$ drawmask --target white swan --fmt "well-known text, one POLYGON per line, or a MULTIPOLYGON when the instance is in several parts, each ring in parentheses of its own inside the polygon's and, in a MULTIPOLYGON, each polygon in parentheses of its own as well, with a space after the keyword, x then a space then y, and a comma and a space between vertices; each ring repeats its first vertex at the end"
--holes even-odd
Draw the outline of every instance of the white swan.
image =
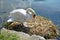
POLYGON ((6 21, 8 22, 17 21, 24 22, 34 17, 32 16, 35 15, 35 11, 31 8, 26 9, 28 10, 22 9, 18 9, 11 11, 9 16, 10 18, 6 21))

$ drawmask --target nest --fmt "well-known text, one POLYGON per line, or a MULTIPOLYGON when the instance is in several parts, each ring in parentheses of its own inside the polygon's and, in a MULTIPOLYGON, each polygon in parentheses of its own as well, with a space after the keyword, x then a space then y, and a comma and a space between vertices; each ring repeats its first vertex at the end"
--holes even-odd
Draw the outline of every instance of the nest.
POLYGON ((42 36, 46 38, 46 39, 49 38, 49 39, 52 38, 56 38, 57 34, 58 34, 56 26, 52 23, 53 22, 48 19, 40 16, 36 16, 36 17, 28 21, 27 20, 27 25, 30 29, 29 35, 30 33, 30 35, 34 34, 42 36))
POLYGON ((12 22, 8 27, 8 29, 12 30, 21 31, 27 33, 31 35, 35 34, 38 35, 45 37, 47 39, 56 38, 58 33, 57 31, 58 31, 56 27, 53 23, 51 23, 53 22, 48 19, 40 16, 36 16, 36 17, 31 19, 31 20, 26 21, 27 25, 26 23, 27 27, 24 26, 23 23, 17 22, 12 22))

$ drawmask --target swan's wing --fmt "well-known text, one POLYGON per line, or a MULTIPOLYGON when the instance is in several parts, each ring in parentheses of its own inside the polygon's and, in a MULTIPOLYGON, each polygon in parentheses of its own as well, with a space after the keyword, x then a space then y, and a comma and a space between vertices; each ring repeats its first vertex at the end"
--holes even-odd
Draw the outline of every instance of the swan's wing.
POLYGON ((20 12, 15 12, 17 13, 11 13, 10 16, 12 19, 13 17, 15 21, 19 21, 23 22, 26 21, 26 15, 25 15, 20 12))
POLYGON ((15 10, 14 10, 10 12, 10 16, 12 19, 13 17, 15 21, 23 21, 23 22, 28 20, 32 18, 32 15, 27 13, 26 10, 22 9, 17 9, 15 10))
POLYGON ((26 21, 26 10, 22 9, 18 9, 11 11, 9 17, 14 19, 16 21, 26 21))
POLYGON ((24 15, 26 15, 26 10, 22 9, 16 9, 12 11, 9 13, 14 13, 19 12, 23 14, 24 15))

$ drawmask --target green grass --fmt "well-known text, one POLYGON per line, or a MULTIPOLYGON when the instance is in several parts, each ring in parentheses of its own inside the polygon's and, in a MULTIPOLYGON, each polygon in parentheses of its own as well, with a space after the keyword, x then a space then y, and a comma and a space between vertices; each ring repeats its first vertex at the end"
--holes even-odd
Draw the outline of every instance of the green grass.
POLYGON ((0 40, 18 40, 19 37, 15 34, 13 33, 9 33, 8 31, 6 32, 0 31, 0 40))

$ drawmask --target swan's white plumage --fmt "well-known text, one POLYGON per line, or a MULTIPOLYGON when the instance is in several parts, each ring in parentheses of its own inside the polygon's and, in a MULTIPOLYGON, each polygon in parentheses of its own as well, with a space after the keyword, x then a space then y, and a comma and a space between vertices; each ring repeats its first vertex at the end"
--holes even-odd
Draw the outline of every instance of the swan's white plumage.
POLYGON ((10 22, 14 21, 10 18, 10 19, 6 21, 8 22, 10 22))
POLYGON ((33 13, 29 12, 27 14, 27 10, 21 9, 18 9, 11 11, 9 17, 10 17, 8 21, 7 22, 17 21, 24 22, 32 18, 32 15, 31 14, 33 13), (12 21, 12 19, 13 19, 13 20, 12 21))
POLYGON ((19 12, 23 14, 24 15, 26 15, 26 10, 22 9, 16 9, 12 11, 11 10, 10 14, 13 13, 19 12))

